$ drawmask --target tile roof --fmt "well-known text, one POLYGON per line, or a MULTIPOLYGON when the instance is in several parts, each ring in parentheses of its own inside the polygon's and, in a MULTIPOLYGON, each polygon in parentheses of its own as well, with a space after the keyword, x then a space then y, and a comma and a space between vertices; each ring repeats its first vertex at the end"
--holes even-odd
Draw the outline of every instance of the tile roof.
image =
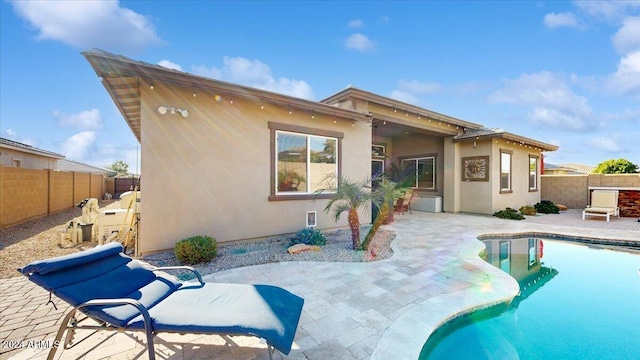
POLYGON ((0 137, 0 147, 10 148, 38 155, 60 159, 64 159, 65 156, 57 153, 45 150, 26 144, 0 137))

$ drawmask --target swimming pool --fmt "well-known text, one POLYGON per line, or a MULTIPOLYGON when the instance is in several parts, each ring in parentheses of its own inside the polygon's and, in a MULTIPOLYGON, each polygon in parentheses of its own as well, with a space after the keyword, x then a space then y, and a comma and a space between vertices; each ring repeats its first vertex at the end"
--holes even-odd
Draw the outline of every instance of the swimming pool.
POLYGON ((472 313, 447 323, 430 336, 420 355, 420 360, 458 359, 640 359, 640 249, 630 249, 608 246, 578 244, 539 238, 521 238, 517 239, 493 239, 483 240, 486 246, 486 261, 511 274, 520 284, 521 292, 508 307, 496 307, 472 313))

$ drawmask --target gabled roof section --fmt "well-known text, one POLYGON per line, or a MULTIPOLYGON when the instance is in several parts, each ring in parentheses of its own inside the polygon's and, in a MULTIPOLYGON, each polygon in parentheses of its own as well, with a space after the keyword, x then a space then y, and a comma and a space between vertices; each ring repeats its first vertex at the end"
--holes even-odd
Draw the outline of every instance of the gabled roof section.
POLYGON ((64 159, 65 156, 57 153, 41 149, 22 143, 11 140, 4 138, 0 138, 0 147, 11 149, 27 153, 58 159, 64 159))
POLYGON ((465 133, 454 137, 454 142, 459 142, 480 140, 496 138, 504 139, 526 147, 537 148, 541 151, 557 151, 558 146, 546 143, 508 132, 503 129, 499 129, 481 128, 482 129, 469 130, 465 133))
POLYGON ((75 161, 63 159, 57 162, 57 170, 62 171, 76 172, 95 173, 100 173, 105 175, 109 177, 113 177, 117 175, 116 171, 104 168, 94 166, 75 161))
POLYGON ((442 114, 410 104, 350 86, 346 89, 339 92, 325 99, 320 101, 322 103, 336 105, 343 101, 354 98, 363 100, 404 111, 418 115, 422 117, 444 122, 465 128, 474 129, 482 128, 482 124, 473 123, 442 114))
POLYGON ((155 83, 162 83, 197 90, 250 99, 283 106, 287 106, 294 110, 305 110, 351 120, 370 122, 367 115, 317 102, 212 79, 132 59, 97 49, 93 49, 82 53, 100 78, 103 84, 132 130, 139 142, 140 140, 141 106, 140 97, 140 86, 149 86, 155 83))

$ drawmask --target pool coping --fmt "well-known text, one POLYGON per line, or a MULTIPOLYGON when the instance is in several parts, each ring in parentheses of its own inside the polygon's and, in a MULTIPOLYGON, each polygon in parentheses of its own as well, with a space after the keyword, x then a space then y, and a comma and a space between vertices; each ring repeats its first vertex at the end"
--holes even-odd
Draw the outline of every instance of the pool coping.
MULTIPOLYGON (((495 290, 494 296, 481 297, 475 292, 478 288, 477 284, 471 287, 429 298, 417 303, 394 321, 385 332, 372 353, 370 360, 386 360, 395 356, 399 353, 407 355, 412 359, 418 359, 424 346, 431 336, 446 323, 476 311, 510 303, 520 292, 520 286, 515 279, 501 270, 481 259, 480 254, 485 247, 481 240, 497 238, 543 237, 552 240, 565 241, 583 244, 626 246, 640 246, 640 239, 622 236, 599 234, 597 237, 583 234, 581 230, 575 231, 563 229, 550 232, 526 229, 519 231, 507 231, 480 233, 476 230, 462 235, 463 240, 459 251, 460 259, 466 262, 474 264, 490 276, 492 289, 495 290), (432 312, 437 304, 449 304, 439 320, 426 318, 425 313, 432 312), (409 333, 406 329, 413 329, 416 322, 422 323, 426 331, 421 337, 414 333, 409 333), (456 307, 450 305, 460 301, 461 298, 469 301, 456 307)), ((401 238, 395 237, 394 245, 399 248, 401 238)), ((527 228, 536 227, 540 224, 523 224, 527 228)), ((394 257, 398 250, 394 249, 394 257)))

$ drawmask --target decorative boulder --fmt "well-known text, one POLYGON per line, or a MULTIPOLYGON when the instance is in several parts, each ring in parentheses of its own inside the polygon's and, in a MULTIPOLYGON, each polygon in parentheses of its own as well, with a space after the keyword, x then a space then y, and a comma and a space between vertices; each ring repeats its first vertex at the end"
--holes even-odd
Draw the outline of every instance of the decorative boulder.
POLYGON ((564 205, 558 204, 556 204, 556 205, 560 211, 564 211, 568 210, 568 207, 564 205))
POLYGON ((287 252, 290 254, 296 254, 301 252, 310 251, 320 251, 320 247, 315 245, 297 244, 288 248, 287 252))

